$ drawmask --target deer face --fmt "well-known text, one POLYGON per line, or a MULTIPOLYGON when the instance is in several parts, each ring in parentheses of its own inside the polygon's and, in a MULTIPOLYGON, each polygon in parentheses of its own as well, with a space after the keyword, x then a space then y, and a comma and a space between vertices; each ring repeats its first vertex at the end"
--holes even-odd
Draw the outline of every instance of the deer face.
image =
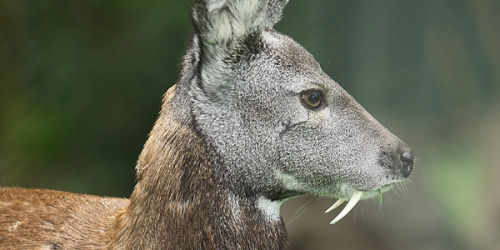
POLYGON ((347 199, 355 194, 361 198, 366 198, 387 190, 394 184, 408 177, 412 169, 413 157, 408 146, 382 126, 343 89, 323 72, 313 56, 293 40, 276 32, 270 27, 270 23, 281 9, 275 10, 280 1, 213 1, 222 3, 194 10, 194 16, 196 31, 193 50, 197 72, 190 85, 191 109, 198 130, 215 152, 214 154, 219 160, 223 174, 235 191, 247 196, 263 197, 269 200, 282 200, 295 195, 310 194, 347 199))

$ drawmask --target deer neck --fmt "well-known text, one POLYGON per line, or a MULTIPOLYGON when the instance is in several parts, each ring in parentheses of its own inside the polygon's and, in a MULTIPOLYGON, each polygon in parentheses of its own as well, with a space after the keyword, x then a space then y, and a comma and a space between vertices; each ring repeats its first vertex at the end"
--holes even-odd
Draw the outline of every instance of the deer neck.
MULTIPOLYGON (((218 171, 202 139, 191 126, 176 121, 169 111, 169 105, 165 105, 139 158, 137 169, 138 182, 130 199, 130 204, 122 214, 118 215, 111 236, 110 248, 161 249, 221 249, 282 249, 287 247, 286 229, 279 213, 279 205, 257 196, 252 197, 247 194, 241 194, 225 186, 224 175, 218 171)), ((165 102, 169 103, 174 90, 168 91, 165 102)))

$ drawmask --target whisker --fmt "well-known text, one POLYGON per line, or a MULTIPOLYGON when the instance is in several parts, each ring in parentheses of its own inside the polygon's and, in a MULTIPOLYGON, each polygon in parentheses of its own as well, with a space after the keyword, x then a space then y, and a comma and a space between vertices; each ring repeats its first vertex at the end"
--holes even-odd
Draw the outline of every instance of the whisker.
POLYGON ((400 183, 397 183, 394 187, 393 189, 396 196, 397 195, 399 197, 404 197, 404 193, 403 195, 401 188, 400 183))
POLYGON ((288 226, 296 220, 310 207, 312 203, 316 200, 317 196, 309 196, 305 202, 300 206, 292 216, 290 220, 286 223, 286 226, 288 226))

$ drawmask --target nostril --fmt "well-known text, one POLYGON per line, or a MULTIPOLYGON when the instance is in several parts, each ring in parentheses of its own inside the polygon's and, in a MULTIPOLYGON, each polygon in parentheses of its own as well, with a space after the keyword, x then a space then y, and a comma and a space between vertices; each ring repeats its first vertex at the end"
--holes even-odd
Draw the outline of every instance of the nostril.
POLYGON ((402 163, 402 169, 401 173, 402 173, 404 177, 408 177, 410 174, 413 168, 414 158, 413 153, 410 151, 406 151, 408 152, 405 152, 400 155, 400 159, 402 163))
POLYGON ((407 152, 402 153, 400 158, 402 162, 407 162, 412 164, 414 159, 413 153, 411 151, 407 151, 407 152))

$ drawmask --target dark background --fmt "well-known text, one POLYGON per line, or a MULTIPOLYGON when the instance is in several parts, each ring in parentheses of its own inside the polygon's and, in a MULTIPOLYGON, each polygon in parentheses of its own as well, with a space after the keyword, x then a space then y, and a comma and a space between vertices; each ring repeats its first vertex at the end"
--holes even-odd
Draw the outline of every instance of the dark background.
MULTIPOLYGON (((496 249, 500 243, 500 200, 498 180, 500 172, 500 0, 384 0, 378 1, 356 0, 291 0, 277 29, 291 36, 311 52, 330 76, 336 80, 385 126, 412 146, 418 160, 410 182, 385 194, 382 206, 376 201, 362 201, 351 214, 336 225, 328 224, 340 210, 326 215, 322 212, 335 201, 317 197, 310 206, 307 198, 292 199, 283 205, 282 212, 288 227, 292 248, 298 249, 496 249), (291 217, 305 203, 304 215, 292 221, 291 217)), ((133 188, 135 161, 157 115, 163 93, 178 79, 180 60, 192 29, 189 19, 190 1, 138 1, 56 0, 32 1, 0 0, 0 186, 17 186, 46 188, 101 195, 127 197, 133 188)))

